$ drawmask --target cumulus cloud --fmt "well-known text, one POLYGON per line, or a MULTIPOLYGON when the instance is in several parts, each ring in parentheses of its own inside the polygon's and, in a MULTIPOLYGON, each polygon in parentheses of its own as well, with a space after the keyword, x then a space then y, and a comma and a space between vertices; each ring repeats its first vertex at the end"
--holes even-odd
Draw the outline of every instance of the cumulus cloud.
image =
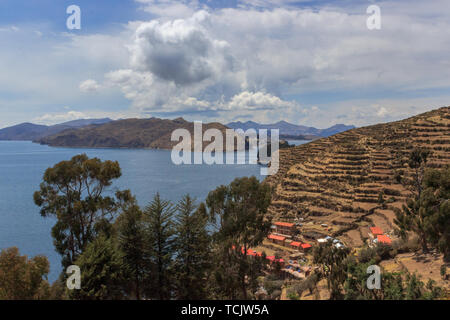
POLYGON ((91 79, 87 79, 89 80, 86 80, 81 83, 80 82, 79 89, 83 92, 95 92, 99 90, 100 89, 100 85, 97 82, 97 81, 91 79))
MULTIPOLYGON (((278 97, 267 93, 261 92, 252 92, 244 91, 237 95, 235 95, 227 105, 227 109, 242 110, 266 110, 290 108, 298 106, 298 102, 292 102, 284 101, 278 97)), ((278 110, 282 112, 284 110, 278 110)))
POLYGON ((415 91, 450 87, 450 79, 443 71, 450 67, 446 52, 450 50, 450 25, 447 13, 439 9, 439 5, 445 6, 445 1, 439 0, 434 8, 424 10, 420 1, 381 1, 383 25, 381 30, 371 31, 366 28, 366 4, 350 7, 350 2, 336 4, 332 2, 313 8, 306 5, 298 6, 299 0, 264 0, 240 1, 236 8, 211 9, 197 1, 149 0, 138 0, 153 17, 151 21, 130 23, 128 27, 133 33, 129 45, 129 64, 125 67, 113 69, 105 75, 105 86, 118 87, 136 110, 143 113, 204 111, 206 116, 213 114, 225 119, 251 116, 257 119, 269 118, 277 120, 292 116, 298 122, 325 123, 331 116, 333 121, 360 124, 389 119, 402 113, 405 104, 379 106, 380 98, 355 102, 361 91, 377 97, 381 92, 406 96, 415 91), (330 102, 312 102, 308 108, 302 100, 302 96, 315 97, 320 101, 326 96, 330 102), (333 95, 344 96, 347 102, 333 101, 333 95))
POLYGON ((136 69, 150 72, 162 80, 171 81, 178 85, 187 85, 200 82, 218 75, 220 72, 229 70, 232 66, 232 58, 227 52, 229 46, 227 42, 211 38, 202 23, 209 18, 209 14, 204 11, 196 12, 190 19, 179 19, 162 23, 157 20, 142 24, 136 31, 134 44, 131 48, 131 65, 136 69))

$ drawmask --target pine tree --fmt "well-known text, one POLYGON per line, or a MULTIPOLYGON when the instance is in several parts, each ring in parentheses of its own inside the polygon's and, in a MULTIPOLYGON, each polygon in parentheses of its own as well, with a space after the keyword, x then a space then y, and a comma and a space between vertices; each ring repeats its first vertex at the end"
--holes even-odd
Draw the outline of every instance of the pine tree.
POLYGON ((177 298, 185 300, 192 299, 203 299, 207 298, 206 286, 204 285, 210 265, 210 252, 211 240, 206 228, 207 228, 208 218, 204 210, 198 208, 195 204, 193 199, 187 194, 177 205, 178 213, 176 220, 176 236, 175 245, 177 249, 175 263, 176 284, 177 298))
POLYGON ((148 255, 147 245, 145 237, 145 231, 142 212, 136 204, 133 204, 126 209, 118 219, 117 223, 118 227, 118 242, 119 248, 122 253, 122 260, 124 272, 131 285, 129 290, 127 290, 132 296, 138 300, 141 300, 145 280, 151 273, 151 267, 148 255))
POLYGON ((81 273, 81 290, 72 290, 69 294, 71 298, 85 300, 98 300, 123 299, 123 291, 124 275, 122 269, 122 258, 119 251, 114 245, 114 238, 101 234, 87 246, 85 251, 79 257, 75 263, 80 269, 81 273))
POLYGON ((146 292, 149 297, 153 297, 162 300, 171 298, 173 294, 173 277, 172 273, 173 265, 173 261, 175 253, 174 240, 174 225, 173 220, 176 209, 169 201, 162 200, 158 193, 144 211, 144 217, 146 228, 147 253, 149 257, 151 265, 154 266, 153 273, 146 286, 146 292))

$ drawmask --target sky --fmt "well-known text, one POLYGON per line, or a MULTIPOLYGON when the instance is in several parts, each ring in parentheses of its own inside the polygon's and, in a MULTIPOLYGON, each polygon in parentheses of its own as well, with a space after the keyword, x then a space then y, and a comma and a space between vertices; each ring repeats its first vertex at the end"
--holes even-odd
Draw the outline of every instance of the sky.
POLYGON ((251 120, 266 123, 284 120, 292 123, 325 128, 338 123, 361 126, 401 119, 450 104, 450 0, 396 0, 392 1, 360 0, 126 0, 0 0, 0 128, 23 122, 53 124, 82 118, 183 117, 188 120, 217 121, 223 122, 251 120), (71 15, 65 11, 71 4, 80 7, 80 29, 68 29, 66 22, 71 15), (366 21, 373 21, 373 11, 367 11, 370 5, 380 8, 380 29, 369 29, 366 21))

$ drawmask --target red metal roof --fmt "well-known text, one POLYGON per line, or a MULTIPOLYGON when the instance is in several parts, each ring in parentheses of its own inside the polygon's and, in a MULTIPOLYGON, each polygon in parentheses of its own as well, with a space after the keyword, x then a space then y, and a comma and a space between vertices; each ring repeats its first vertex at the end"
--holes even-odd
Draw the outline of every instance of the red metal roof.
POLYGON ((291 227, 295 226, 294 225, 293 223, 281 222, 275 222, 274 224, 278 226, 291 227))
POLYGON ((373 235, 382 235, 383 233, 384 232, 380 229, 382 228, 376 227, 370 227, 370 230, 373 235))
POLYGON ((292 246, 299 247, 301 244, 302 243, 294 241, 289 244, 292 246))
POLYGON ((266 259, 271 260, 271 261, 275 260, 275 256, 267 256, 266 259))
POLYGON ((275 234, 271 234, 267 237, 270 239, 276 240, 283 241, 287 238, 283 236, 273 235, 275 234))
POLYGON ((378 235, 377 237, 378 243, 391 244, 392 242, 392 240, 386 235, 378 235))
POLYGON ((301 247, 304 249, 311 248, 312 246, 310 244, 304 243, 300 245, 302 246, 301 247))

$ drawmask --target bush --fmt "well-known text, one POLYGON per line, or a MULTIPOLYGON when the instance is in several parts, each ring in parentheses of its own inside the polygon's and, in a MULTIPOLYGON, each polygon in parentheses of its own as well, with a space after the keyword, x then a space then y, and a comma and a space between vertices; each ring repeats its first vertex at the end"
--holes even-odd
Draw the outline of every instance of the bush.
POLYGON ((397 253, 395 249, 388 245, 383 244, 379 243, 375 248, 377 256, 378 257, 380 261, 385 260, 391 259, 391 258, 395 257, 396 253, 397 253))
POLYGON ((362 263, 367 263, 373 260, 374 259, 376 259, 376 252, 375 248, 371 248, 367 247, 368 248, 364 248, 360 251, 359 258, 359 262, 362 263))
POLYGON ((414 252, 420 249, 420 245, 418 239, 416 238, 411 238, 406 240, 402 239, 397 240, 392 243, 392 247, 399 253, 405 253, 414 252))
POLYGON ((270 293, 270 297, 273 301, 274 300, 278 299, 281 295, 282 294, 281 290, 275 290, 271 295, 270 293))
POLYGON ((299 300, 300 297, 299 296, 295 291, 293 288, 289 288, 291 289, 288 289, 287 296, 290 300, 299 300))
POLYGON ((445 264, 443 264, 440 268, 440 274, 441 276, 445 281, 446 277, 446 270, 447 272, 446 268, 447 269, 445 264))
POLYGON ((398 183, 400 184, 402 181, 403 170, 396 170, 394 174, 394 180, 398 183))
POLYGON ((283 280, 276 280, 274 281, 265 281, 264 283, 264 287, 267 291, 269 295, 272 295, 275 291, 280 290, 284 282, 283 280))

